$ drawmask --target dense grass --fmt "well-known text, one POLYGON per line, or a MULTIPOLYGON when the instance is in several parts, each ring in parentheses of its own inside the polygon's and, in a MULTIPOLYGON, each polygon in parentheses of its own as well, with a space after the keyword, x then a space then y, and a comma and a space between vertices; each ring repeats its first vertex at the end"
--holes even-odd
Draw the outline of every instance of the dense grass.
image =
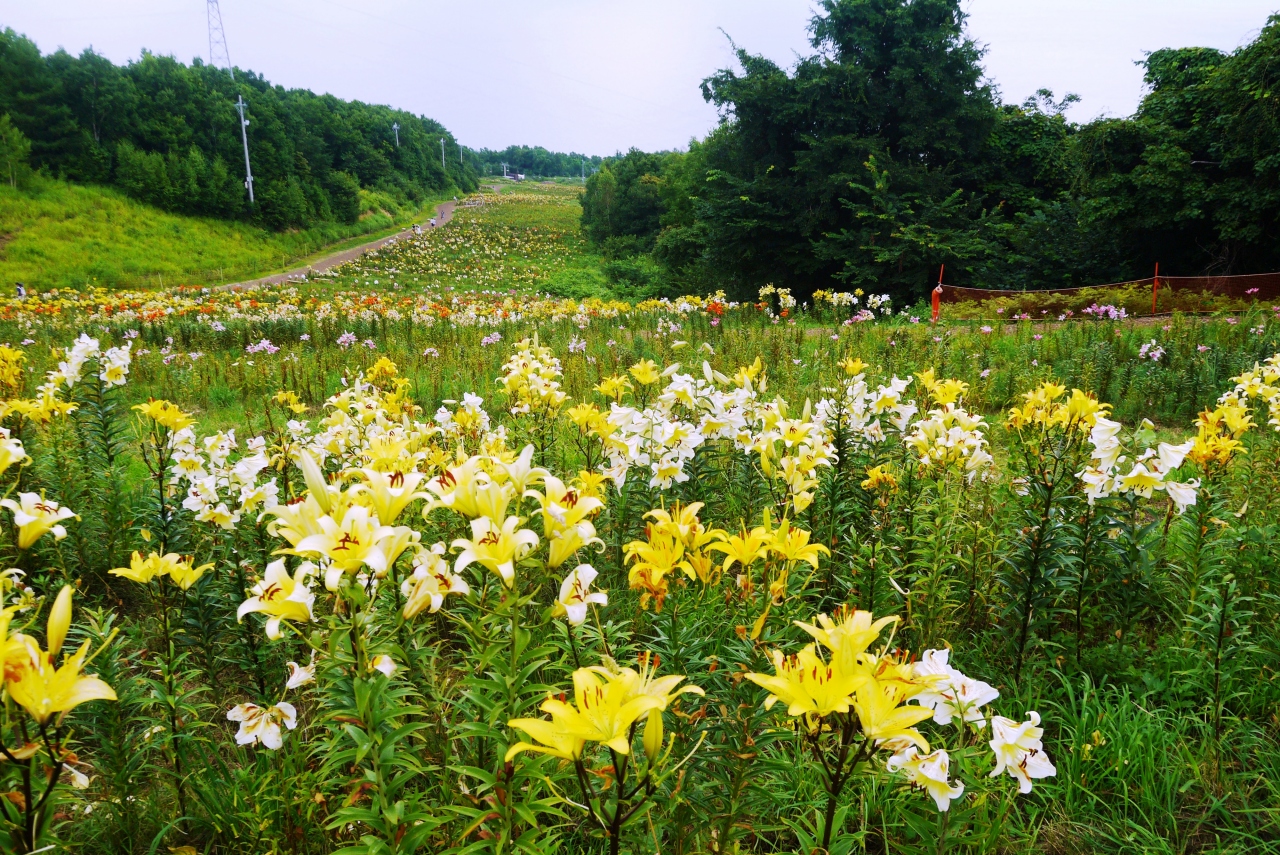
POLYGON ((24 190, 0 185, 0 284, 9 289, 16 280, 38 289, 81 289, 94 286, 118 288, 154 288, 191 283, 212 284, 272 273, 336 243, 399 228, 420 212, 402 208, 381 194, 362 193, 364 213, 354 225, 329 224, 276 234, 244 223, 176 215, 140 203, 111 188, 72 184, 36 176, 24 190))

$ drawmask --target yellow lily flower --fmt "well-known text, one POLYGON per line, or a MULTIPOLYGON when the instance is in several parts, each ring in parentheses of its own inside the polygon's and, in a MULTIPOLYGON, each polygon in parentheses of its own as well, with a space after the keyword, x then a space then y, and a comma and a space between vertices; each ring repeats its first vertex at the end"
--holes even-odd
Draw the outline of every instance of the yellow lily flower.
POLYGON ((402 612, 405 619, 412 619, 425 610, 435 614, 443 605, 445 596, 449 594, 466 595, 470 593, 469 585, 460 576, 450 573, 447 562, 443 559, 444 544, 436 544, 429 550, 422 550, 415 560, 413 573, 401 583, 401 591, 406 600, 402 612))
POLYGON ((820 553, 830 555, 830 550, 821 544, 809 544, 810 533, 809 531, 792 526, 790 520, 784 517, 777 528, 773 530, 769 549, 780 558, 788 562, 808 562, 813 568, 818 569, 820 553))
POLYGON ((535 532, 525 529, 517 529, 520 522, 519 517, 508 517, 499 525, 487 516, 471 520, 472 539, 459 538, 453 542, 452 547, 461 551, 456 560, 454 571, 458 573, 473 563, 477 563, 498 574, 507 588, 513 584, 515 576, 515 564, 536 547, 539 539, 535 532))
POLYGON ((1162 484, 1162 478, 1159 474, 1153 473, 1142 463, 1136 463, 1129 473, 1120 477, 1119 481, 1122 488, 1145 498, 1151 498, 1154 489, 1162 484))
POLYGON ((52 532, 56 540, 64 539, 67 533, 64 526, 60 524, 62 520, 77 516, 74 512, 36 493, 21 493, 17 502, 11 499, 0 500, 0 505, 9 509, 13 514, 15 524, 18 528, 18 547, 23 550, 30 549, 45 533, 52 532))
POLYGON ((415 500, 429 498, 429 494, 418 490, 419 485, 426 479, 426 475, 416 471, 402 471, 384 472, 369 468, 359 470, 365 482, 354 488, 358 497, 367 503, 382 524, 393 525, 405 508, 415 500))
POLYGON ((630 693, 630 683, 620 675, 601 674, 586 667, 573 672, 575 700, 572 705, 554 698, 545 701, 540 708, 562 722, 565 732, 588 742, 600 742, 619 754, 628 754, 630 750, 630 728, 641 716, 663 704, 660 699, 651 695, 635 696, 630 693))
POLYGON ((165 400, 150 399, 148 403, 135 405, 133 409, 160 425, 175 433, 194 424, 196 420, 191 416, 180 409, 177 405, 165 400))
POLYGON ((743 524, 741 535, 723 535, 720 541, 709 545, 708 549, 723 553, 725 557, 721 568, 725 573, 736 563, 745 570, 749 569, 755 562, 767 554, 767 546, 770 538, 759 529, 748 532, 743 524))
POLYGON ((604 379, 594 388, 598 393, 619 402, 626 392, 632 391, 633 387, 625 375, 613 375, 604 379))
POLYGON ((116 694, 108 684, 94 676, 84 676, 81 672, 89 656, 90 641, 86 641, 76 652, 66 658, 60 668, 53 664, 64 642, 71 620, 73 587, 68 585, 62 588, 50 612, 47 625, 48 651, 42 651, 34 639, 22 635, 19 640, 26 649, 26 655, 12 655, 15 651, 6 650, 5 665, 5 680, 10 696, 42 725, 58 714, 64 714, 79 705, 94 700, 116 700, 116 694))
MULTIPOLYGON (((356 573, 361 566, 368 566, 371 570, 381 573, 388 569, 387 557, 381 548, 381 542, 394 534, 394 529, 381 524, 368 508, 358 505, 346 507, 339 520, 325 514, 316 521, 321 531, 303 538, 294 548, 280 551, 289 554, 323 557, 331 561, 330 568, 340 573, 356 573)), ((330 579, 326 577, 326 586, 330 585, 330 579)))
POLYGON ((332 498, 328 482, 319 464, 310 452, 304 449, 297 452, 296 461, 302 473, 310 494, 319 505, 323 512, 330 513, 332 509, 332 498))
POLYGON ((549 531, 549 551, 547 563, 550 568, 559 567, 573 557, 580 549, 593 545, 603 546, 603 542, 597 535, 593 523, 584 521, 567 527, 552 527, 549 531))
POLYGON ((868 365, 859 358, 853 357, 847 357, 838 363, 847 375, 852 377, 864 373, 868 365))
POLYGON ((628 667, 620 668, 611 671, 600 666, 592 666, 592 670, 610 678, 614 675, 626 685, 629 697, 651 697, 657 699, 660 703, 654 710, 665 711, 673 699, 687 693, 702 696, 706 693, 698 686, 690 684, 676 688, 686 677, 682 675, 668 675, 661 677, 656 677, 656 671, 660 661, 658 656, 646 651, 639 654, 639 671, 628 667))
POLYGON ((956 379, 947 379, 936 383, 930 391, 935 402, 940 405, 944 406, 956 403, 968 390, 970 384, 956 379))
POLYGON ((816 615, 816 626, 798 621, 793 622, 830 651, 833 658, 841 661, 843 667, 851 668, 860 661, 867 649, 880 635, 884 628, 901 620, 896 616, 887 616, 875 620, 871 612, 841 608, 835 614, 835 621, 825 614, 816 615))
POLYGON ((114 568, 109 573, 142 584, 146 584, 156 577, 168 576, 172 582, 183 590, 189 590, 213 564, 209 563, 196 567, 191 557, 184 557, 174 553, 169 553, 162 556, 155 552, 150 553, 145 559, 138 551, 133 551, 129 568, 114 568))
POLYGON ((265 512, 264 516, 273 516, 267 527, 267 533, 273 537, 281 537, 294 546, 309 536, 324 532, 318 521, 327 514, 314 495, 309 493, 305 497, 287 504, 280 504, 265 512))
POLYGON ((887 465, 881 465, 868 469, 866 473, 868 477, 860 483, 862 489, 870 491, 884 490, 890 492, 895 491, 898 487, 898 481, 895 475, 889 471, 887 465))
POLYGON ((540 493, 532 490, 524 492, 526 497, 537 499, 541 505, 544 529, 547 533, 576 525, 603 508, 604 504, 600 499, 582 495, 578 490, 568 487, 558 478, 548 474, 543 481, 544 492, 540 493))
POLYGON ((660 612, 668 590, 667 575, 679 569, 694 576, 692 568, 684 557, 684 546, 671 532, 653 531, 649 541, 634 541, 624 546, 627 562, 635 562, 629 572, 629 584, 631 588, 644 591, 641 597, 642 608, 646 608, 651 597, 656 603, 656 609, 660 612))
POLYGON ((521 741, 510 746, 505 755, 504 762, 508 762, 522 752, 529 751, 546 754, 573 762, 582 756, 586 740, 569 729, 567 716, 564 711, 558 710, 552 713, 552 720, 525 718, 508 721, 508 726, 522 731, 540 744, 521 741))
POLYGON ((836 662, 826 663, 818 656, 815 644, 809 644, 794 656, 786 657, 779 651, 772 651, 775 675, 748 673, 745 677, 770 692, 765 701, 765 708, 769 709, 780 700, 788 705, 788 715, 795 717, 806 716, 819 718, 834 713, 846 713, 851 708, 853 692, 860 686, 872 680, 868 674, 843 670, 836 662))
POLYGON ((927 753, 930 749, 927 742, 914 726, 933 715, 932 708, 915 705, 904 706, 877 680, 869 677, 857 687, 854 694, 853 708, 858 717, 863 733, 867 738, 880 742, 891 739, 908 741, 927 753))
POLYGON ((7 430, 4 430, 5 438, 0 439, 0 474, 13 465, 21 465, 30 461, 30 457, 26 453, 21 440, 7 437, 7 430))
POLYGON ((631 366, 629 373, 639 384, 647 386, 655 383, 661 378, 661 373, 656 365, 652 360, 644 359, 631 366))
POLYGON ((314 594, 307 582, 308 577, 315 572, 315 566, 309 562, 303 563, 292 578, 288 573, 283 559, 270 563, 265 570, 263 578, 251 591, 252 596, 239 606, 236 620, 241 621, 247 613, 260 612, 269 616, 266 626, 267 637, 275 641, 281 637, 280 622, 284 620, 306 623, 313 619, 314 594))

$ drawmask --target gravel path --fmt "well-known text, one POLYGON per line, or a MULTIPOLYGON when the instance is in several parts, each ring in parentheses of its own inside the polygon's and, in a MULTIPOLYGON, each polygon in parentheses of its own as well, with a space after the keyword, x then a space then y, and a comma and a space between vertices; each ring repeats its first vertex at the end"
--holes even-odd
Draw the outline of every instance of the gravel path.
MULTIPOLYGON (((317 259, 308 265, 265 277, 220 286, 217 290, 244 290, 262 286, 283 284, 291 280, 326 271, 340 264, 357 258, 368 251, 380 248, 390 242, 411 236, 413 232, 411 228, 378 240, 372 241, 317 259)), ((457 202, 447 201, 436 206, 435 211, 439 227, 450 221, 457 202)))

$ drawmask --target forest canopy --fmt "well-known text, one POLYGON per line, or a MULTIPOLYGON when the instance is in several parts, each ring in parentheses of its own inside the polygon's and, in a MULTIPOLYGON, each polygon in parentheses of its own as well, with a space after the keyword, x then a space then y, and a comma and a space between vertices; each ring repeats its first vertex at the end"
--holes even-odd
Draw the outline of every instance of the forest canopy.
POLYGON ((0 111, 30 143, 30 166, 69 180, 114 185, 138 199, 178 213, 251 220, 275 230, 329 221, 352 223, 361 215, 361 189, 382 192, 401 202, 417 202, 453 186, 468 191, 476 186, 475 170, 462 164, 457 142, 439 122, 400 110, 270 85, 262 76, 236 68, 234 76, 196 60, 190 65, 145 52, 139 60, 120 67, 88 49, 77 57, 61 50, 44 56, 33 42, 8 28, 0 33, 0 111), (245 101, 256 205, 250 206, 245 188, 242 143, 235 103, 241 95, 245 101), (441 138, 447 154, 442 165, 441 138))
POLYGON ((983 73, 981 47, 966 35, 960 0, 823 0, 810 26, 812 52, 788 69, 739 47, 737 69, 724 69, 702 82, 703 96, 720 110, 720 125, 685 153, 650 154, 634 150, 609 160, 587 181, 583 218, 586 233, 625 269, 646 268, 669 288, 724 287, 741 297, 770 282, 807 294, 818 288, 870 288, 910 297, 923 295, 945 263, 947 283, 1001 289, 1070 287, 1150 276, 1156 261, 1165 274, 1244 273, 1280 270, 1280 122, 1280 17, 1271 17, 1253 42, 1229 54, 1205 47, 1153 51, 1143 62, 1147 92, 1133 117, 1069 122, 1063 113, 1077 98, 1042 90, 1020 103, 1005 103, 983 73))
POLYGON ((509 171, 518 172, 532 178, 577 177, 591 174, 600 167, 604 159, 597 155, 587 155, 574 152, 554 152, 540 146, 513 145, 500 150, 482 149, 468 153, 468 157, 476 162, 478 171, 485 176, 503 174, 503 164, 507 165, 509 171))

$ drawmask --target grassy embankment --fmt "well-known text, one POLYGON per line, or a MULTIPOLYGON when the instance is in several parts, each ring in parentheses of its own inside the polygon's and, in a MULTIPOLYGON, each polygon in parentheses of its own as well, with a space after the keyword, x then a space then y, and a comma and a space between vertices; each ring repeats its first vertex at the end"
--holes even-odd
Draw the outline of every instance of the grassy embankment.
POLYGON ((441 199, 452 197, 452 190, 425 203, 421 209, 402 206, 380 193, 362 193, 364 211, 356 224, 324 224, 304 230, 276 233, 244 223, 171 214, 135 201, 111 188, 78 185, 37 177, 25 188, 0 187, 0 286, 8 288, 20 280, 33 289, 76 288, 98 285, 122 288, 154 287, 192 283, 209 284, 270 274, 326 253, 400 230, 441 199))

